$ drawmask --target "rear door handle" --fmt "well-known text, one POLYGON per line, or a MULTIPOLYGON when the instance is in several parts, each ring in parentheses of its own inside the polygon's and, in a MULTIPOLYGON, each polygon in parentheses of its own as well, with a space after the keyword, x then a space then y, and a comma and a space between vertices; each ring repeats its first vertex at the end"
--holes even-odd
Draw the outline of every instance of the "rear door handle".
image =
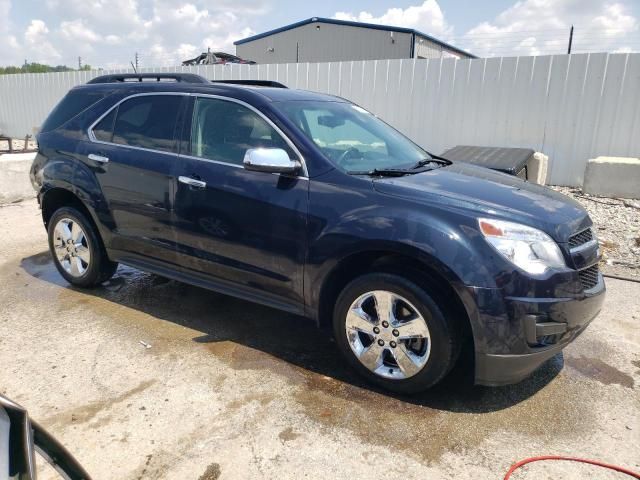
POLYGON ((179 176, 178 179, 179 182, 196 188, 202 189, 206 187, 206 182, 189 177, 183 176, 179 176))
POLYGON ((103 164, 105 164, 109 162, 109 158, 105 156, 100 155, 92 153, 88 155, 88 158, 93 161, 103 164))

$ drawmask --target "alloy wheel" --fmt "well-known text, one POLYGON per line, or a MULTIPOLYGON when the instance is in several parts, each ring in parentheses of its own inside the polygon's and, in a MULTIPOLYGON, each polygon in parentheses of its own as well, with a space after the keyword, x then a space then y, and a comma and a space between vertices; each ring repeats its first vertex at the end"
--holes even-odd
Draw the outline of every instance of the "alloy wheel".
POLYGON ((66 272, 74 277, 81 277, 88 270, 91 260, 91 254, 87 238, 84 231, 78 222, 69 218, 61 218, 55 226, 53 243, 55 254, 60 264, 66 272))
POLYGON ((361 295, 352 303, 348 311, 345 323, 347 338, 352 351, 361 363, 372 372, 382 377, 392 379, 404 379, 414 376, 422 370, 428 361, 431 350, 431 338, 425 319, 416 307, 404 297, 390 291, 376 290, 361 295))

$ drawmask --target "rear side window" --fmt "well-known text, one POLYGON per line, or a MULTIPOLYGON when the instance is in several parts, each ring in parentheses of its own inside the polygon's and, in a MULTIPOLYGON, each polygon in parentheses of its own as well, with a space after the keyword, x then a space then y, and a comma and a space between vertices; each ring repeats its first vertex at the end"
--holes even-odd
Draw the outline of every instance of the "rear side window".
MULTIPOLYGON (((180 105, 183 97, 176 95, 154 95, 136 97, 125 101, 118 107, 111 140, 113 143, 170 152, 175 151, 175 143, 174 134, 180 105)), ((99 126, 104 137, 109 137, 108 114, 94 130, 94 135, 98 138, 97 131, 99 126)))
POLYGON ((106 96, 109 92, 103 92, 80 90, 71 90, 60 102, 49 115, 41 127, 41 131, 45 132, 53 130, 61 126, 80 113, 106 96))

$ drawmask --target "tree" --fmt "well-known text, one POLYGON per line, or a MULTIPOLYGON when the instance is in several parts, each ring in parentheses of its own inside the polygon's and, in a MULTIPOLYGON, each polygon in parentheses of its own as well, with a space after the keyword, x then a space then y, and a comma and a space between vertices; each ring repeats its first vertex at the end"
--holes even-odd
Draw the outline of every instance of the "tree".
MULTIPOLYGON (((0 67, 0 74, 40 73, 76 71, 77 70, 64 65, 51 66, 39 63, 33 62, 31 63, 26 63, 19 67, 12 66, 4 67, 0 67)), ((83 65, 80 71, 87 71, 93 68, 89 65, 83 65)))

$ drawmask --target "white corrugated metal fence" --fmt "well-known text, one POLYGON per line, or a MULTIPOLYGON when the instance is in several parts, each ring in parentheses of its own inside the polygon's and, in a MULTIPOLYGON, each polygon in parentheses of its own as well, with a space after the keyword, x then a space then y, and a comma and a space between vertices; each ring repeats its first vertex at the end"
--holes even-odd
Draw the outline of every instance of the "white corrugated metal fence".
MULTIPOLYGON (((640 54, 608 54, 602 53, 531 57, 513 57, 478 59, 389 60, 265 65, 225 65, 153 69, 153 71, 188 71, 198 73, 210 79, 265 79, 279 81, 292 88, 299 88, 339 95, 357 103, 375 113, 432 152, 437 153, 456 145, 510 146, 529 147, 547 154, 551 158, 550 181, 555 184, 581 185, 587 159, 600 155, 640 157, 640 54)), ((110 71, 0 75, 0 133, 17 137, 34 132, 58 100, 73 86, 110 71)))

